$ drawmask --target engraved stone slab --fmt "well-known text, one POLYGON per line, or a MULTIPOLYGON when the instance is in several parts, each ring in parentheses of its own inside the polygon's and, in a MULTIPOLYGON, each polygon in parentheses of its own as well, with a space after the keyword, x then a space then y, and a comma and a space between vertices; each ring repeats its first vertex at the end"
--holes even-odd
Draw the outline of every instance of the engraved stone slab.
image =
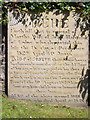
POLYGON ((83 18, 80 18, 79 15, 74 12, 71 11, 70 13, 66 12, 62 12, 57 10, 48 12, 39 12, 21 13, 14 10, 11 12, 9 12, 9 21, 10 19, 8 26, 8 95, 11 97, 21 99, 25 99, 33 101, 44 102, 50 103, 67 105, 74 106, 86 106, 87 92, 87 83, 88 55, 88 29, 86 32, 86 25, 83 20, 83 18))

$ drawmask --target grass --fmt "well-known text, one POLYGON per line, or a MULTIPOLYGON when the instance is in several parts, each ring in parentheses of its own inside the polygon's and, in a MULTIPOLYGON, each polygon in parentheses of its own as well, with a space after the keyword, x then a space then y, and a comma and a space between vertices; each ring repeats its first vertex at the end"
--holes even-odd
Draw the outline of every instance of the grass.
POLYGON ((87 118, 88 114, 88 109, 86 108, 74 108, 65 106, 57 105, 52 105, 44 103, 33 102, 21 100, 17 100, 9 98, 5 96, 3 96, 2 99, 2 118, 87 118))

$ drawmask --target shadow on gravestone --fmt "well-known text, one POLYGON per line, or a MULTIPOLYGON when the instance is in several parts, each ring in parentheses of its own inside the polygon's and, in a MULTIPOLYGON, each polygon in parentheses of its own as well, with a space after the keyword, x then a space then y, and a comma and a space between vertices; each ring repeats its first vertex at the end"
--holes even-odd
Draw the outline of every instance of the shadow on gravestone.
MULTIPOLYGON (((80 11, 75 11, 73 15, 74 18, 76 22, 75 27, 75 31, 73 37, 75 37, 77 29, 80 27, 81 33, 81 37, 84 36, 86 31, 89 30, 89 26, 90 28, 89 24, 89 20, 88 16, 82 16, 82 12, 80 15, 80 11), (77 16, 79 17, 74 17, 77 16)), ((17 23, 21 22, 23 25, 27 26, 26 23, 28 20, 29 19, 25 19, 25 14, 26 14, 23 10, 22 12, 20 11, 17 9, 14 9, 12 15, 13 13, 13 19, 14 17, 17 21, 17 23), (20 16, 20 12, 23 14, 20 16)), ((30 16, 30 12, 27 12, 28 16, 29 15, 31 20, 34 21, 32 20, 36 20, 35 22, 36 25, 37 23, 38 22, 38 23, 41 27, 41 24, 39 24, 40 22, 39 18, 42 17, 42 13, 46 11, 42 10, 39 10, 37 11, 32 11, 32 12, 31 16, 30 16), (38 21, 37 20, 38 19, 38 21)), ((62 18, 62 28, 64 28, 65 22, 67 19, 68 21, 68 16, 70 15, 70 11, 66 10, 56 10, 53 14, 57 15, 61 14, 65 17, 62 18)), ((60 38, 60 41, 63 37, 62 35, 60 38)), ((49 12, 48 10, 47 13, 49 12)), ((31 24, 30 22, 29 25, 31 24)))
MULTIPOLYGON (((90 29, 90 25, 89 16, 82 16, 82 12, 80 15, 80 11, 75 11, 73 15, 73 16, 75 19, 76 23, 75 27, 75 31, 73 37, 75 37, 77 29, 80 27, 81 33, 81 38, 84 34, 85 36, 85 32, 90 29), (78 16, 76 19, 75 16, 78 16), (80 25, 80 23, 81 23, 81 24, 80 25)), ((54 12, 54 14, 59 15, 59 14, 63 14, 64 16, 62 20, 62 29, 64 27, 66 19, 67 21, 68 19, 69 14, 70 16, 70 11, 66 10, 67 11, 63 10, 61 11, 59 10, 58 10, 54 12)))
MULTIPOLYGON (((24 12, 22 12, 16 9, 16 11, 14 8, 12 15, 13 13, 13 19, 14 17, 17 21, 17 25, 20 21, 23 25, 27 26, 26 23, 27 22, 29 21, 28 17, 26 20, 25 17, 26 13, 24 12), (21 16, 20 17, 20 15, 21 15, 21 16)), ((36 26, 37 22, 38 22, 39 26, 41 26, 41 24, 39 24, 40 22, 39 18, 42 16, 42 12, 43 12, 45 11, 32 11, 32 14, 29 13, 31 12, 27 12, 27 15, 29 15, 31 20, 31 21, 36 20, 35 23, 36 26), (31 16, 30 17, 30 15, 31 15, 31 16), (38 21, 37 20, 38 18, 38 21)), ((30 22, 29 25, 31 24, 30 22)))
POLYGON ((62 14, 64 17, 62 19, 62 28, 64 28, 65 22, 67 19, 68 21, 68 16, 70 15, 70 11, 64 11, 66 10, 62 11, 58 10, 53 13, 56 15, 62 14))
POLYGON ((81 16, 82 14, 81 15, 79 10, 79 13, 77 10, 75 14, 74 15, 74 17, 76 13, 78 17, 76 20, 76 24, 74 36, 76 35, 76 32, 79 26, 80 26, 81 33, 81 37, 85 35, 85 32, 89 30, 89 19, 87 15, 87 17, 85 16, 81 16))
MULTIPOLYGON (((16 10, 14 9, 12 13, 13 15, 13 19, 14 17, 17 21, 17 25, 20 21, 23 25, 27 26, 26 23, 28 20, 29 19, 25 19, 25 14, 27 13, 24 12, 22 12, 17 9, 16 10), (22 13, 22 16, 19 15, 22 13)), ((36 20, 35 23, 36 26, 37 23, 37 21, 40 26, 43 24, 39 24, 40 22, 39 18, 42 17, 42 13, 46 11, 42 10, 38 10, 40 11, 31 11, 32 13, 30 17, 30 13, 31 12, 27 12, 28 16, 29 15, 31 20, 34 21, 32 20, 36 20), (38 22, 37 20, 38 19, 38 22)), ((68 20, 68 16, 70 15, 70 11, 65 10, 67 11, 64 10, 60 11, 61 10, 56 10, 53 14, 57 15, 61 14, 65 17, 62 18, 62 26, 60 27, 64 28, 65 22, 65 20, 68 20)), ((64 38, 62 36, 61 35, 60 39, 64 38)), ((45 12, 48 14, 49 12, 50 11, 45 12)), ((52 11, 54 10, 49 10, 52 11)), ((29 24, 30 26, 30 23, 29 24)), ((57 26, 57 25, 56 24, 56 26, 57 26)))
POLYGON ((82 74, 79 82, 77 86, 78 89, 79 87, 79 91, 84 101, 84 99, 85 99, 87 104, 88 102, 88 94, 87 96, 88 92, 88 71, 87 69, 85 76, 84 73, 84 67, 82 70, 82 74), (84 98, 86 97, 86 99, 84 98))
MULTIPOLYGON (((81 37, 84 36, 86 31, 89 30, 89 26, 90 28, 89 23, 89 17, 87 16, 82 16, 82 12, 81 14, 80 11, 74 11, 74 12, 73 16, 76 22, 76 23, 75 27, 76 25, 75 30, 73 37, 75 37, 77 29, 80 27, 81 33, 81 37), (74 17, 77 16, 79 17, 74 17)), ((13 13, 13 19, 14 17, 17 21, 17 23, 21 22, 23 25, 27 26, 26 23, 28 20, 29 19, 25 19, 25 14, 27 14, 23 11, 19 11, 18 9, 14 9, 12 15, 13 13), (20 16, 20 13, 22 13, 22 16, 20 16)), ((67 19, 68 21, 68 16, 70 15, 70 11, 66 10, 59 10, 57 9, 53 14, 57 15, 61 14, 65 17, 62 18, 62 28, 64 28, 65 22, 67 19)), ((30 11, 32 12, 32 16, 31 14, 30 18, 32 21, 36 19, 35 24, 37 24, 37 21, 39 25, 40 20, 39 19, 41 16, 42 18, 42 13, 46 11, 42 10, 39 10, 37 11, 30 11), (38 21, 37 20, 38 18, 38 21)), ((30 15, 30 12, 27 12, 28 15, 30 15)), ((49 12, 48 10, 47 13, 49 12)), ((30 22, 29 25, 31 24, 30 22)), ((62 35, 61 38, 62 40, 62 35)), ((52 9, 51 11, 53 11, 52 9)))

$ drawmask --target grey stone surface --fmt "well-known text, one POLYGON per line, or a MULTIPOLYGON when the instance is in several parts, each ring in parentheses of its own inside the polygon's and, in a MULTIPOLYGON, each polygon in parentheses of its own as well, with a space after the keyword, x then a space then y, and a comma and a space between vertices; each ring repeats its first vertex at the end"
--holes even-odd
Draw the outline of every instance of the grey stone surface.
POLYGON ((88 56, 88 30, 84 32, 86 25, 80 17, 74 12, 70 12, 70 14, 66 13, 58 13, 58 11, 55 11, 47 13, 31 13, 24 15, 20 13, 18 17, 17 18, 17 13, 14 13, 15 11, 13 13, 9 13, 9 20, 10 18, 9 26, 8 30, 9 28, 8 36, 9 34, 8 43, 8 72, 8 83, 9 89, 8 93, 10 97, 21 99, 25 99, 33 101, 45 102, 57 104, 61 104, 73 106, 86 106, 87 94, 87 84, 88 56), (16 18, 12 17, 16 15, 16 18), (78 22, 79 19, 79 24, 78 22))
POLYGON ((6 31, 5 33, 6 29, 3 25, 3 27, 4 27, 2 31, 2 27, 0 24, 0 29, 1 27, 0 32, 0 92, 5 92, 5 41, 6 37, 5 39, 6 35, 6 31))
POLYGON ((5 90, 4 86, 5 87, 4 83, 5 81, 5 52, 2 51, 2 47, 4 43, 2 44, 0 44, 0 91, 4 91, 5 90))

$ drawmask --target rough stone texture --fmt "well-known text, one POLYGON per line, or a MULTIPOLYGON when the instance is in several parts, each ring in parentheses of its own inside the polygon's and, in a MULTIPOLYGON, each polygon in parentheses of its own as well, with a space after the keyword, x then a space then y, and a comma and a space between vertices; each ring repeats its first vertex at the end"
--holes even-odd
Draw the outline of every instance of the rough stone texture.
POLYGON ((5 38, 6 34, 5 30, 6 32, 5 27, 4 25, 2 29, 1 25, 0 24, 0 29, 1 27, 0 32, 0 92, 5 92, 5 42, 6 36, 5 38))
POLYGON ((9 13, 9 20, 10 18, 9 27, 9 31, 8 36, 9 34, 8 45, 8 85, 9 83, 8 94, 11 98, 12 97, 20 99, 27 99, 33 101, 45 102, 52 103, 68 105, 75 106, 86 106, 87 94, 87 90, 88 88, 87 83, 88 77, 87 73, 88 69, 88 31, 84 31, 86 30, 86 23, 83 22, 82 18, 80 18, 77 13, 72 12, 68 13, 60 13, 57 10, 52 12, 46 13, 37 13, 21 14, 17 14, 14 10, 13 13, 9 13))

